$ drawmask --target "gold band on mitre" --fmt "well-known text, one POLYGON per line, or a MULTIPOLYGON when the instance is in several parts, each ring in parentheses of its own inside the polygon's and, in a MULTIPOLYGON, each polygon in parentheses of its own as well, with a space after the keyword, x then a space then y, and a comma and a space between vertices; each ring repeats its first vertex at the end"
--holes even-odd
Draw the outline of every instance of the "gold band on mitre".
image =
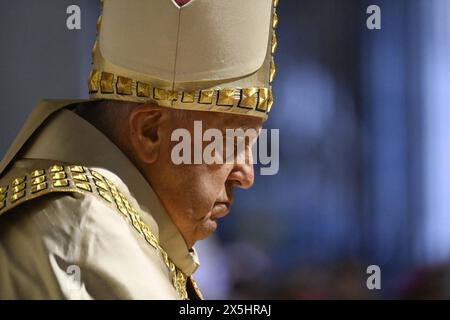
POLYGON ((273 101, 272 88, 238 88, 210 89, 191 91, 173 91, 155 87, 148 83, 133 80, 125 77, 119 76, 106 72, 101 72, 95 69, 91 71, 88 83, 90 96, 92 100, 106 99, 144 103, 154 103, 166 107, 199 111, 227 112, 261 117, 265 117, 272 107, 273 101))

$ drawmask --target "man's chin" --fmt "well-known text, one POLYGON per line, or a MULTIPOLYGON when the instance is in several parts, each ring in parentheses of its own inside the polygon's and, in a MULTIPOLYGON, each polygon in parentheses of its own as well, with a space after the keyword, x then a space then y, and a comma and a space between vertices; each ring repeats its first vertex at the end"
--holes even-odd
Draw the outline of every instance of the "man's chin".
POLYGON ((211 219, 207 219, 202 225, 199 229, 197 235, 197 239, 199 240, 203 240, 211 236, 216 230, 218 226, 218 221, 216 220, 211 219))

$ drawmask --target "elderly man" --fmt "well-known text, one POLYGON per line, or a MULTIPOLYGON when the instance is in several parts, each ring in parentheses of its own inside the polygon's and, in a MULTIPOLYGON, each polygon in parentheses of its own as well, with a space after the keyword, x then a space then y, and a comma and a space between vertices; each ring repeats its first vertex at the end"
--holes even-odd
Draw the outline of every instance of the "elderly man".
POLYGON ((256 138, 251 138, 232 160, 243 157, 245 161, 220 161, 216 163, 176 164, 173 160, 173 132, 181 127, 194 134, 194 122, 201 121, 204 129, 251 129, 258 132, 272 105, 271 84, 274 73, 273 55, 276 45, 275 33, 277 1, 269 0, 176 0, 104 0, 98 24, 98 34, 93 50, 93 68, 89 78, 90 101, 45 101, 39 104, 30 116, 0 165, 0 298, 13 299, 202 299, 192 275, 200 265, 193 244, 210 235, 217 227, 217 221, 228 213, 232 200, 232 191, 235 187, 248 188, 253 184, 253 169, 250 149, 256 138))

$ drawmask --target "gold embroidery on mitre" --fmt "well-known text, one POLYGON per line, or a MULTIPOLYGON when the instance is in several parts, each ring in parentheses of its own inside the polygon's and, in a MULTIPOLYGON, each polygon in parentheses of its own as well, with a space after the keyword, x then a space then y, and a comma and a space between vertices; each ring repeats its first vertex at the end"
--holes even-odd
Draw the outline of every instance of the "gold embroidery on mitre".
POLYGON ((271 49, 272 55, 275 53, 277 46, 278 45, 277 40, 276 34, 277 33, 273 32, 272 41, 272 45, 271 49))
POLYGON ((97 18, 96 30, 97 34, 100 32, 102 20, 102 15, 99 15, 98 20, 97 18))
POLYGON ((148 84, 141 82, 137 82, 137 96, 140 97, 149 97, 150 95, 150 87, 148 84))
MULTIPOLYGON (((150 92, 152 92, 152 98, 157 101, 168 101, 170 102, 177 101, 179 96, 181 99, 181 103, 190 104, 205 104, 212 105, 216 96, 215 105, 222 106, 230 107, 230 113, 236 108, 243 108, 255 111, 266 113, 259 108, 255 108, 258 104, 258 91, 265 88, 244 88, 240 89, 228 88, 217 90, 209 89, 197 91, 171 91, 160 88, 152 87, 147 83, 136 81, 126 77, 118 76, 117 77, 113 74, 105 72, 100 72, 96 70, 92 70, 89 80, 90 93, 94 93, 99 90, 99 82, 101 89, 101 93, 104 94, 106 90, 112 90, 112 94, 116 93, 122 95, 134 95, 140 98, 150 98, 150 92), (198 95, 198 101, 195 100, 198 95)), ((274 63, 272 60, 271 67, 271 81, 275 74, 274 63)))
MULTIPOLYGON (((104 71, 92 70, 89 79, 88 85, 90 94, 95 94, 94 99, 104 98, 108 100, 108 95, 122 95, 131 96, 125 100, 140 102, 146 102, 150 99, 160 101, 165 101, 169 102, 162 105, 167 106, 171 103, 180 99, 181 104, 174 106, 188 109, 197 110, 202 110, 202 105, 211 105, 206 110, 214 110, 213 106, 226 107, 230 108, 218 108, 222 112, 239 113, 239 114, 247 112, 238 108, 244 108, 248 110, 248 114, 265 117, 270 109, 269 103, 266 108, 261 108, 259 101, 258 93, 254 94, 255 88, 238 88, 209 89, 194 91, 171 91, 153 87, 151 83, 146 83, 104 71), (245 94, 250 91, 252 95, 245 94), (192 103, 192 108, 188 105, 192 103)), ((272 27, 272 36, 269 44, 272 58, 277 48, 277 38, 275 31, 279 22, 279 18, 276 11, 279 1, 273 0, 272 27)), ((103 0, 100 0, 101 11, 96 24, 97 37, 98 39, 102 27, 103 0)), ((273 82, 276 72, 275 62, 272 60, 269 67, 269 86, 273 82)), ((92 60, 94 60, 99 44, 96 38, 92 51, 92 60)), ((117 97, 110 96, 111 99, 117 99, 117 97)), ((257 91, 265 88, 256 88, 257 91)), ((266 106, 263 101, 262 106, 266 106)))
POLYGON ((275 77, 276 73, 276 68, 274 59, 272 56, 272 59, 270 69, 270 83, 272 83, 275 77))
POLYGON ((259 90, 259 101, 257 109, 261 111, 262 111, 266 112, 268 108, 268 104, 269 90, 266 88, 264 88, 259 90))
POLYGON ((273 16, 273 23, 272 28, 275 29, 278 27, 279 20, 278 16, 279 15, 275 12, 273 16))
POLYGON ((154 88, 153 91, 153 95, 155 100, 167 100, 167 91, 163 89, 158 88, 154 88))
POLYGON ((195 92, 183 92, 182 96, 182 100, 180 100, 184 103, 194 103, 195 99, 195 92))
POLYGON ((96 39, 93 46, 91 50, 91 56, 92 60, 94 60, 98 47, 98 40, 96 39))
MULTIPOLYGON (((277 48, 278 44, 276 33, 276 29, 278 25, 279 19, 276 11, 278 4, 278 0, 274 0, 273 7, 272 27, 272 31, 271 50, 272 58, 270 63, 269 80, 269 84, 271 84, 274 80, 276 73, 276 67, 274 57, 275 52, 277 48)), ((273 103, 273 96, 268 102, 266 112, 269 113, 273 103)))
POLYGON ((239 103, 239 107, 251 109, 253 109, 257 106, 258 98, 258 89, 256 88, 249 88, 245 89, 241 89, 241 99, 239 103))
POLYGON ((270 112, 274 102, 273 93, 271 87, 269 90, 268 104, 267 107, 267 112, 270 112))
POLYGON ((198 103, 205 104, 212 104, 214 94, 214 90, 201 90, 200 93, 198 103))
POLYGON ((167 100, 172 101, 177 101, 178 99, 178 92, 176 91, 168 91, 167 96, 167 100))
POLYGON ((114 76, 112 73, 104 72, 102 72, 101 77, 100 83, 100 87, 101 93, 114 93, 114 88, 113 84, 114 76))
POLYGON ((116 85, 117 89, 117 93, 123 95, 131 95, 132 93, 132 79, 131 79, 124 77, 119 76, 118 78, 117 76, 117 81, 116 85))
POLYGON ((217 105, 220 106, 233 106, 235 100, 234 96, 235 90, 233 89, 222 89, 218 91, 217 105))
POLYGON ((97 70, 93 69, 90 74, 88 84, 89 89, 89 93, 95 93, 99 91, 100 72, 97 70))
POLYGON ((202 104, 212 104, 213 100, 214 91, 212 90, 201 90, 200 92, 199 99, 199 103, 202 104))

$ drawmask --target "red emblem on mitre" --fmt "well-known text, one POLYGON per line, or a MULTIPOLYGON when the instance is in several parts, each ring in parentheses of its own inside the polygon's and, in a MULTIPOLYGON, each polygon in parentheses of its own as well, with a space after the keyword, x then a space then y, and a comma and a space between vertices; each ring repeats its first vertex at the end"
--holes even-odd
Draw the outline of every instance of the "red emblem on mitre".
POLYGON ((190 2, 192 0, 175 0, 176 3, 181 7, 190 2))

